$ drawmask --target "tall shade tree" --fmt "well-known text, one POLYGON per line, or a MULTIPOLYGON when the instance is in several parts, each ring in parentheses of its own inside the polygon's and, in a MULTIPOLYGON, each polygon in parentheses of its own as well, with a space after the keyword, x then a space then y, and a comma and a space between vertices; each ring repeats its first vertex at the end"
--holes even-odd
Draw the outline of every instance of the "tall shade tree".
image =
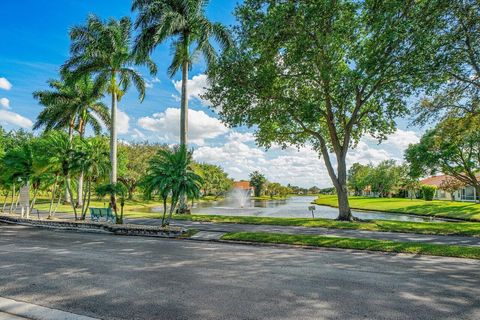
POLYGON ((448 6, 443 12, 439 20, 443 22, 441 30, 430 40, 438 45, 430 65, 431 78, 436 79, 433 86, 429 86, 427 92, 428 98, 421 100, 415 111, 414 124, 423 124, 444 119, 449 116, 472 115, 480 115, 480 36, 480 2, 476 0, 462 0, 460 1, 450 1, 448 6))
POLYGON ((406 99, 415 92, 417 84, 425 80, 425 62, 429 60, 432 47, 428 34, 435 31, 437 13, 441 11, 436 1, 357 1, 353 0, 333 1, 284 1, 246 0, 235 9, 238 22, 236 47, 225 54, 217 65, 211 67, 208 75, 212 85, 205 96, 219 111, 221 119, 230 125, 256 127, 257 143, 268 148, 274 143, 282 145, 310 146, 322 156, 329 175, 338 193, 339 220, 352 220, 348 197, 346 159, 349 149, 353 148, 362 136, 367 133, 380 140, 395 131, 395 118, 407 114, 406 99))
MULTIPOLYGON (((86 128, 90 125, 95 134, 100 134, 102 130, 102 126, 110 127, 109 109, 100 99, 104 96, 102 87, 94 83, 89 73, 73 80, 71 75, 67 74, 62 79, 49 81, 50 90, 37 91, 32 94, 44 108, 38 116, 33 128, 35 130, 43 128, 47 131, 68 129, 70 140, 72 140, 75 130, 82 139, 85 134, 86 128)), ((78 180, 78 190, 77 205, 82 207, 83 173, 81 173, 78 180)))
POLYGON ((87 20, 86 25, 75 26, 70 30, 71 46, 71 57, 63 67, 63 71, 72 72, 77 78, 89 74, 93 74, 97 85, 106 88, 107 92, 111 94, 110 141, 110 155, 111 165, 110 182, 114 185, 117 181, 117 103, 133 83, 139 93, 139 99, 143 100, 145 93, 145 82, 141 75, 134 67, 142 65, 147 67, 153 75, 156 71, 156 65, 146 56, 140 59, 134 55, 131 46, 131 21, 127 16, 119 20, 111 19, 105 22, 94 15, 90 15, 87 20))
POLYGON ((219 23, 211 23, 205 15, 205 8, 209 1, 205 0, 133 0, 132 10, 138 11, 138 16, 134 26, 140 29, 140 33, 136 39, 135 50, 142 57, 149 55, 157 46, 170 38, 172 39, 171 45, 174 59, 168 69, 169 76, 173 77, 177 71, 182 70, 181 106, 180 127, 180 145, 187 145, 188 127, 188 94, 187 90, 188 74, 196 57, 202 54, 209 66, 214 61, 217 55, 215 49, 210 41, 213 37, 223 50, 231 45, 230 36, 226 28, 219 23))

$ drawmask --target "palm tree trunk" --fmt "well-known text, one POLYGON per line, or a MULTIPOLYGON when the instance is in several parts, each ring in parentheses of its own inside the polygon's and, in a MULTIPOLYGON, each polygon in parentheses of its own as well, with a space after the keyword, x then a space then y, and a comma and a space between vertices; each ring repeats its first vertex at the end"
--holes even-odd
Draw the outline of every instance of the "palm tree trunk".
POLYGON ((112 169, 111 167, 110 182, 112 184, 117 184, 117 129, 116 125, 117 113, 117 97, 116 88, 113 88, 112 93, 111 121, 110 149, 110 157, 111 163, 112 169))
POLYGON ((52 216, 55 214, 61 201, 62 196, 61 191, 58 196, 58 199, 55 207, 53 211, 52 216))
MULTIPOLYGON (((188 68, 189 66, 188 61, 184 61, 182 65, 182 86, 181 99, 180 132, 180 144, 187 147, 188 141, 188 68)), ((179 213, 185 213, 187 210, 187 202, 185 194, 181 194, 179 200, 179 213)), ((186 49, 188 52, 188 45, 186 49)))
POLYGON ((84 202, 82 197, 83 193, 84 175, 83 168, 82 171, 81 171, 78 179, 77 196, 77 207, 79 207, 79 208, 83 206, 83 202, 84 202))
POLYGON ((55 175, 55 179, 54 184, 52 188, 52 192, 51 199, 49 207, 48 216, 48 218, 51 218, 52 216, 52 211, 55 198, 56 192, 57 194, 57 189, 58 175, 55 175))
POLYGON ((83 201, 82 210, 82 220, 85 220, 88 209, 90 203, 91 189, 91 180, 89 179, 87 179, 87 186, 84 197, 83 201))
POLYGON ((188 61, 184 61, 182 67, 182 78, 181 99, 181 103, 180 126, 180 144, 187 146, 188 140, 187 142, 188 130, 188 86, 187 88, 188 82, 188 61))
POLYGON ((34 187, 34 193, 33 198, 30 204, 30 212, 32 212, 33 208, 34 208, 37 197, 38 191, 39 190, 39 186, 38 185, 35 189, 34 187))
MULTIPOLYGON (((64 203, 67 204, 71 203, 73 201, 72 197, 67 188, 67 184, 68 186, 70 183, 70 179, 71 178, 67 177, 67 182, 69 182, 65 184, 65 194, 64 203)), ((72 144, 73 140, 73 121, 71 121, 69 128, 69 139, 70 145, 72 144)))
POLYGON ((7 194, 6 192, 5 197, 2 209, 2 213, 6 212, 5 211, 6 206, 9 194, 9 191, 7 191, 7 194))
POLYGON ((165 219, 167 211, 167 197, 163 197, 163 211, 162 222, 162 226, 165 226, 165 219))
MULTIPOLYGON (((68 192, 70 195, 73 200, 73 195, 70 183, 70 181, 67 177, 66 185, 68 192)), ((75 205, 76 204, 72 202, 74 201, 71 202, 72 206, 74 212, 75 220, 78 220, 77 210, 75 205)))
POLYGON ((15 183, 13 183, 12 190, 13 188, 12 193, 11 201, 9 214, 10 212, 10 215, 13 211, 13 208, 15 196, 15 183))

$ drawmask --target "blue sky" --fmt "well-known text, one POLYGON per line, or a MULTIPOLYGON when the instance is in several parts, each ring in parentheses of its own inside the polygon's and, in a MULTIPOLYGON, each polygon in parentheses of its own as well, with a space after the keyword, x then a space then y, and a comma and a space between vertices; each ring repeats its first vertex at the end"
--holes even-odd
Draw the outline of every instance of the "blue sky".
MULTIPOLYGON (((0 6, 1 35, 0 39, 0 125, 9 130, 22 127, 29 130, 41 108, 32 97, 32 91, 47 89, 46 80, 58 77, 58 69, 68 57, 69 47, 68 31, 71 26, 84 23, 88 14, 95 14, 104 19, 127 16, 134 17, 130 10, 131 0, 18 0, 3 2, 0 6)), ((316 185, 326 187, 331 185, 322 161, 315 153, 307 148, 282 150, 274 148, 268 151, 256 147, 252 134, 244 129, 227 129, 208 108, 208 103, 199 98, 206 84, 204 73, 205 65, 199 60, 190 73, 189 81, 190 97, 190 140, 195 150, 196 160, 219 164, 235 179, 247 178, 250 171, 257 170, 264 172, 269 180, 306 186, 316 185)), ((145 140, 172 143, 178 142, 178 118, 180 74, 171 79, 167 75, 166 70, 171 60, 169 45, 165 44, 156 50, 153 57, 158 66, 159 71, 156 77, 151 77, 143 70, 148 86, 146 97, 142 104, 138 101, 136 92, 132 89, 119 104, 120 140, 145 140)), ((379 147, 372 139, 366 138, 350 153, 349 162, 375 163, 388 158, 401 160, 403 151, 408 143, 418 141, 418 130, 407 128, 401 123, 399 131, 379 147)), ((228 25, 235 24, 233 13, 237 1, 211 0, 207 10, 208 17, 213 21, 218 21, 228 25)))

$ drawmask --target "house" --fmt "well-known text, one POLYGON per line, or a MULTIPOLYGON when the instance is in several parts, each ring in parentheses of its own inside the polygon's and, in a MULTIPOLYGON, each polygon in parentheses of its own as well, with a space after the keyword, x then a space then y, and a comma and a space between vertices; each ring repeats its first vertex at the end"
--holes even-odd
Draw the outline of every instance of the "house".
POLYGON ((436 193, 433 199, 442 200, 469 201, 474 201, 478 200, 480 195, 477 195, 474 187, 468 185, 460 188, 452 193, 450 193, 442 189, 443 183, 448 179, 455 179, 448 175, 439 175, 435 176, 429 177, 420 181, 420 185, 432 185, 437 187, 436 193))
POLYGON ((248 190, 249 192, 249 196, 254 196, 254 192, 255 188, 252 186, 251 186, 249 181, 240 180, 242 181, 238 181, 234 182, 234 184, 233 189, 248 190))

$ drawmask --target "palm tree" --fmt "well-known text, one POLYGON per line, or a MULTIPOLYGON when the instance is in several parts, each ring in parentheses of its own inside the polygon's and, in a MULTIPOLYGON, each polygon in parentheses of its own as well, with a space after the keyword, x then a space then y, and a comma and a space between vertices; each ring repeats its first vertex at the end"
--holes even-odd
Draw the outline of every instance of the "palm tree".
MULTIPOLYGON (((93 82, 90 75, 84 75, 77 79, 73 79, 71 75, 67 74, 60 80, 50 80, 49 84, 52 90, 37 91, 32 94, 45 107, 38 116, 33 128, 35 130, 44 127, 46 132, 54 129, 58 129, 62 130, 68 128, 69 136, 71 141, 75 130, 80 137, 84 137, 87 126, 91 126, 95 134, 100 134, 102 130, 102 126, 110 127, 109 109, 103 102, 99 101, 103 96, 103 88, 93 82)), ((83 172, 79 174, 78 187, 77 206, 82 206, 83 172)))
POLYGON ((10 209, 11 214, 16 208, 18 204, 19 194, 17 200, 15 201, 16 192, 15 190, 17 181, 20 185, 28 183, 34 174, 34 158, 32 145, 31 141, 24 141, 22 144, 11 149, 6 152, 2 160, 2 167, 6 168, 5 173, 6 179, 12 183, 12 198, 10 209))
POLYGON ((103 178, 108 177, 109 171, 109 159, 108 148, 108 144, 103 137, 95 137, 82 140, 79 146, 74 152, 73 160, 76 164, 85 173, 86 181, 86 189, 83 193, 83 198, 81 210, 81 219, 84 220, 90 204, 92 187, 92 183, 101 181, 103 178))
MULTIPOLYGON (((131 22, 129 18, 125 17, 119 20, 111 19, 105 22, 94 15, 89 15, 86 25, 77 26, 73 27, 70 33, 71 41, 71 57, 62 68, 64 72, 73 72, 76 78, 88 74, 94 74, 96 84, 105 88, 111 95, 111 104, 110 157, 111 165, 110 182, 114 185, 117 181, 117 129, 116 124, 118 102, 133 82, 139 94, 139 99, 143 100, 145 93, 145 82, 141 75, 132 67, 140 65, 146 65, 152 74, 156 73, 156 65, 147 57, 141 59, 136 57, 131 49, 131 22)), ((115 205, 113 198, 111 205, 115 205)))
POLYGON ((134 26, 140 29, 140 33, 136 39, 135 50, 141 58, 147 56, 158 46, 169 38, 173 38, 172 46, 173 60, 168 69, 169 76, 173 77, 176 72, 181 69, 182 73, 180 134, 180 144, 187 146, 188 124, 188 95, 187 91, 188 73, 196 57, 202 53, 208 65, 215 61, 216 52, 210 41, 211 37, 215 39, 223 50, 227 48, 233 43, 226 28, 219 23, 211 23, 205 15, 205 10, 208 0, 133 0, 132 10, 138 10, 138 16, 134 26))
MULTIPOLYGON (((58 177, 62 175, 65 187, 71 198, 73 197, 71 182, 69 178, 72 173, 77 173, 80 169, 78 163, 74 161, 76 152, 74 146, 79 145, 79 142, 73 143, 72 142, 67 134, 61 131, 51 131, 42 141, 43 152, 37 156, 37 166, 36 170, 40 173, 45 173, 47 172, 55 176, 55 184, 58 183, 58 177)), ((72 206, 76 221, 78 217, 76 205, 72 202, 72 206)), ((51 207, 53 204, 53 200, 55 196, 55 188, 52 193, 51 207)))
POLYGON ((71 139, 76 130, 82 138, 84 136, 86 128, 89 124, 97 135, 102 131, 102 126, 110 126, 110 120, 108 114, 108 107, 100 100, 103 96, 102 88, 96 85, 88 75, 86 75, 76 81, 68 79, 68 76, 63 76, 61 80, 49 80, 49 85, 53 90, 36 91, 32 95, 45 107, 39 115, 32 129, 36 130, 44 127, 45 131, 49 131, 53 129, 58 129, 62 130, 67 128, 71 139))
POLYGON ((168 224, 177 205, 180 199, 185 198, 198 199, 200 195, 200 191, 203 180, 194 170, 192 158, 192 153, 187 151, 184 145, 172 149, 163 149, 159 150, 156 156, 151 159, 149 171, 143 183, 145 192, 148 198, 156 194, 162 198, 164 206, 164 210, 162 220, 162 225, 168 224), (167 197, 171 194, 171 202, 169 216, 168 220, 165 220, 167 209, 167 197))

